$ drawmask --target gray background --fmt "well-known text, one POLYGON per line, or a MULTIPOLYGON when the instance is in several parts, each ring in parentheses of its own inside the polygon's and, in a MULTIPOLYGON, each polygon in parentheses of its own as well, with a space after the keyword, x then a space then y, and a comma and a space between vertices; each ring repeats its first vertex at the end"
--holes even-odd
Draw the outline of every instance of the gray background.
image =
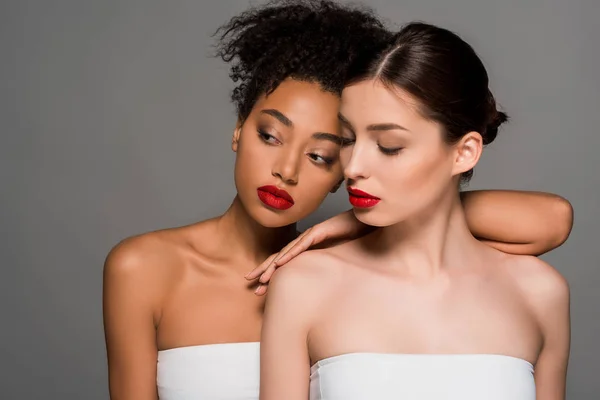
MULTIPOLYGON (((103 258, 115 242, 134 233, 185 224, 223 212, 235 194, 232 177, 233 155, 228 147, 235 117, 227 96, 231 87, 224 64, 208 57, 213 29, 249 4, 246 0, 213 2, 140 0, 0 1, 0 218, 2 272, 0 278, 0 395, 1 399, 108 399, 101 313, 101 283, 103 258)), ((488 67, 494 91, 513 121, 486 152, 470 187, 532 189, 558 193, 570 199, 576 211, 575 229, 566 245, 544 257, 568 278, 572 292, 572 352, 568 383, 569 399, 595 399, 600 390, 597 368, 600 361, 600 320, 598 316, 600 273, 597 241, 600 133, 600 49, 598 42, 600 3, 594 0, 486 0, 369 0, 369 4, 396 24, 419 18, 457 31, 478 50, 488 67)), ((343 194, 330 197, 309 224, 348 207, 343 194)))

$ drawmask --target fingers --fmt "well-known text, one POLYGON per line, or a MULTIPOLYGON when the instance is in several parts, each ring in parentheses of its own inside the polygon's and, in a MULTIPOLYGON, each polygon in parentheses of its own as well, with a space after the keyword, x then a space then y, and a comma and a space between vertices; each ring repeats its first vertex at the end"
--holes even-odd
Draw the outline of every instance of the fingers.
POLYGON ((263 272, 259 279, 260 284, 261 283, 267 283, 271 278, 271 277, 275 271, 278 267, 276 260, 274 262, 270 264, 268 268, 263 272))
POLYGON ((301 253, 308 249, 312 245, 313 239, 310 235, 308 235, 302 238, 289 249, 279 257, 277 257, 274 261, 262 274, 259 279, 260 283, 268 283, 276 269, 284 265, 289 261, 301 253))
POLYGON ((275 264, 279 266, 283 265, 289 261, 302 252, 306 250, 312 246, 318 233, 313 226, 304 232, 297 238, 286 246, 280 251, 278 256, 275 260, 275 264))
POLYGON ((266 270, 260 277, 259 282, 262 284, 267 283, 271 278, 277 267, 274 263, 273 265, 266 270))
MULTIPOLYGON (((260 266, 256 268, 247 275, 245 279, 251 280, 255 279, 263 274, 271 268, 274 272, 275 268, 274 265, 274 261, 279 254, 280 253, 275 253, 265 260, 260 266)), ((267 285, 262 283, 260 281, 254 293, 258 296, 262 296, 266 294, 267 290, 267 285)))
POLYGON ((281 266, 285 264, 297 256, 311 247, 314 243, 314 239, 312 235, 307 235, 303 237, 289 249, 281 254, 275 261, 277 266, 281 266))
POLYGON ((308 249, 317 241, 318 243, 318 232, 310 228, 295 240, 291 242, 283 249, 280 252, 273 262, 264 271, 260 277, 259 281, 262 283, 267 283, 271 278, 276 269, 284 265, 292 259, 308 249))
POLYGON ((255 294, 259 296, 262 296, 266 294, 268 285, 264 284, 259 284, 256 290, 255 289, 255 294))
POLYGON ((244 277, 248 280, 253 280, 257 278, 267 270, 271 264, 276 258, 280 253, 277 253, 273 254, 269 257, 262 263, 244 277))
POLYGON ((278 253, 276 259, 275 257, 274 263, 276 266, 280 266, 286 263, 289 259, 284 262, 280 262, 281 258, 292 249, 297 246, 305 240, 305 238, 309 236, 312 228, 310 228, 301 234, 295 239, 289 243, 282 249, 278 253))
POLYGON ((295 239, 289 243, 278 253, 272 255, 252 271, 246 275, 246 279, 251 280, 259 278, 259 284, 254 293, 260 296, 266 294, 267 290, 267 284, 277 268, 285 264, 303 252, 307 250, 312 246, 321 242, 326 235, 313 227, 308 229, 295 239))
POLYGON ((262 283, 267 283, 271 278, 276 269, 286 263, 280 261, 282 256, 284 255, 296 246, 297 246, 302 242, 304 238, 300 237, 289 244, 281 251, 274 260, 262 274, 259 280, 262 283))

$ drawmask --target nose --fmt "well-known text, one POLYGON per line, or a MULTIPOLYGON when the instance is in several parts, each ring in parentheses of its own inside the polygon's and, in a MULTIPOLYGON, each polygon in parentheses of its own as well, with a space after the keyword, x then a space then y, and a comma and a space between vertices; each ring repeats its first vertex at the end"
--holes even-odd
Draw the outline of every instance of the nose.
POLYGON ((344 177, 351 181, 368 178, 369 175, 368 170, 368 150, 363 144, 362 146, 358 143, 356 143, 351 147, 344 149, 342 155, 342 161, 344 168, 344 177))
POLYGON ((282 151, 274 166, 272 170, 272 175, 280 179, 284 182, 289 185, 295 185, 298 183, 299 169, 300 156, 298 151, 282 151))

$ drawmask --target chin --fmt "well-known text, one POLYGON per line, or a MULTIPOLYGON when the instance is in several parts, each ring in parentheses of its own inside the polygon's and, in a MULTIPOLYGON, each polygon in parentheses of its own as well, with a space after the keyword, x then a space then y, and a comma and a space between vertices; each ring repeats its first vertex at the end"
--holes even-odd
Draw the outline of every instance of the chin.
POLYGON ((354 208, 353 211, 356 218, 361 222, 367 225, 375 227, 385 227, 393 225, 398 222, 393 220, 385 212, 379 211, 379 212, 375 209, 366 209, 354 208))
POLYGON ((259 224, 264 227, 269 228, 278 228, 286 226, 297 222, 295 218, 294 218, 285 211, 271 210, 262 205, 258 205, 255 209, 250 211, 251 217, 259 224))

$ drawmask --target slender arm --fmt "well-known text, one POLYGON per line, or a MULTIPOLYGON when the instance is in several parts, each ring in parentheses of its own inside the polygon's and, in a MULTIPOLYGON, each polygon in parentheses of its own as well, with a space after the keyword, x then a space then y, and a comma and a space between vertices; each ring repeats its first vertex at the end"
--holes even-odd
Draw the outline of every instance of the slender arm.
POLYGON ((573 224, 573 210, 570 203, 562 197, 549 193, 501 190, 463 191, 461 197, 468 225, 474 236, 496 249, 513 254, 540 255, 553 249, 565 242, 569 235, 573 224))

